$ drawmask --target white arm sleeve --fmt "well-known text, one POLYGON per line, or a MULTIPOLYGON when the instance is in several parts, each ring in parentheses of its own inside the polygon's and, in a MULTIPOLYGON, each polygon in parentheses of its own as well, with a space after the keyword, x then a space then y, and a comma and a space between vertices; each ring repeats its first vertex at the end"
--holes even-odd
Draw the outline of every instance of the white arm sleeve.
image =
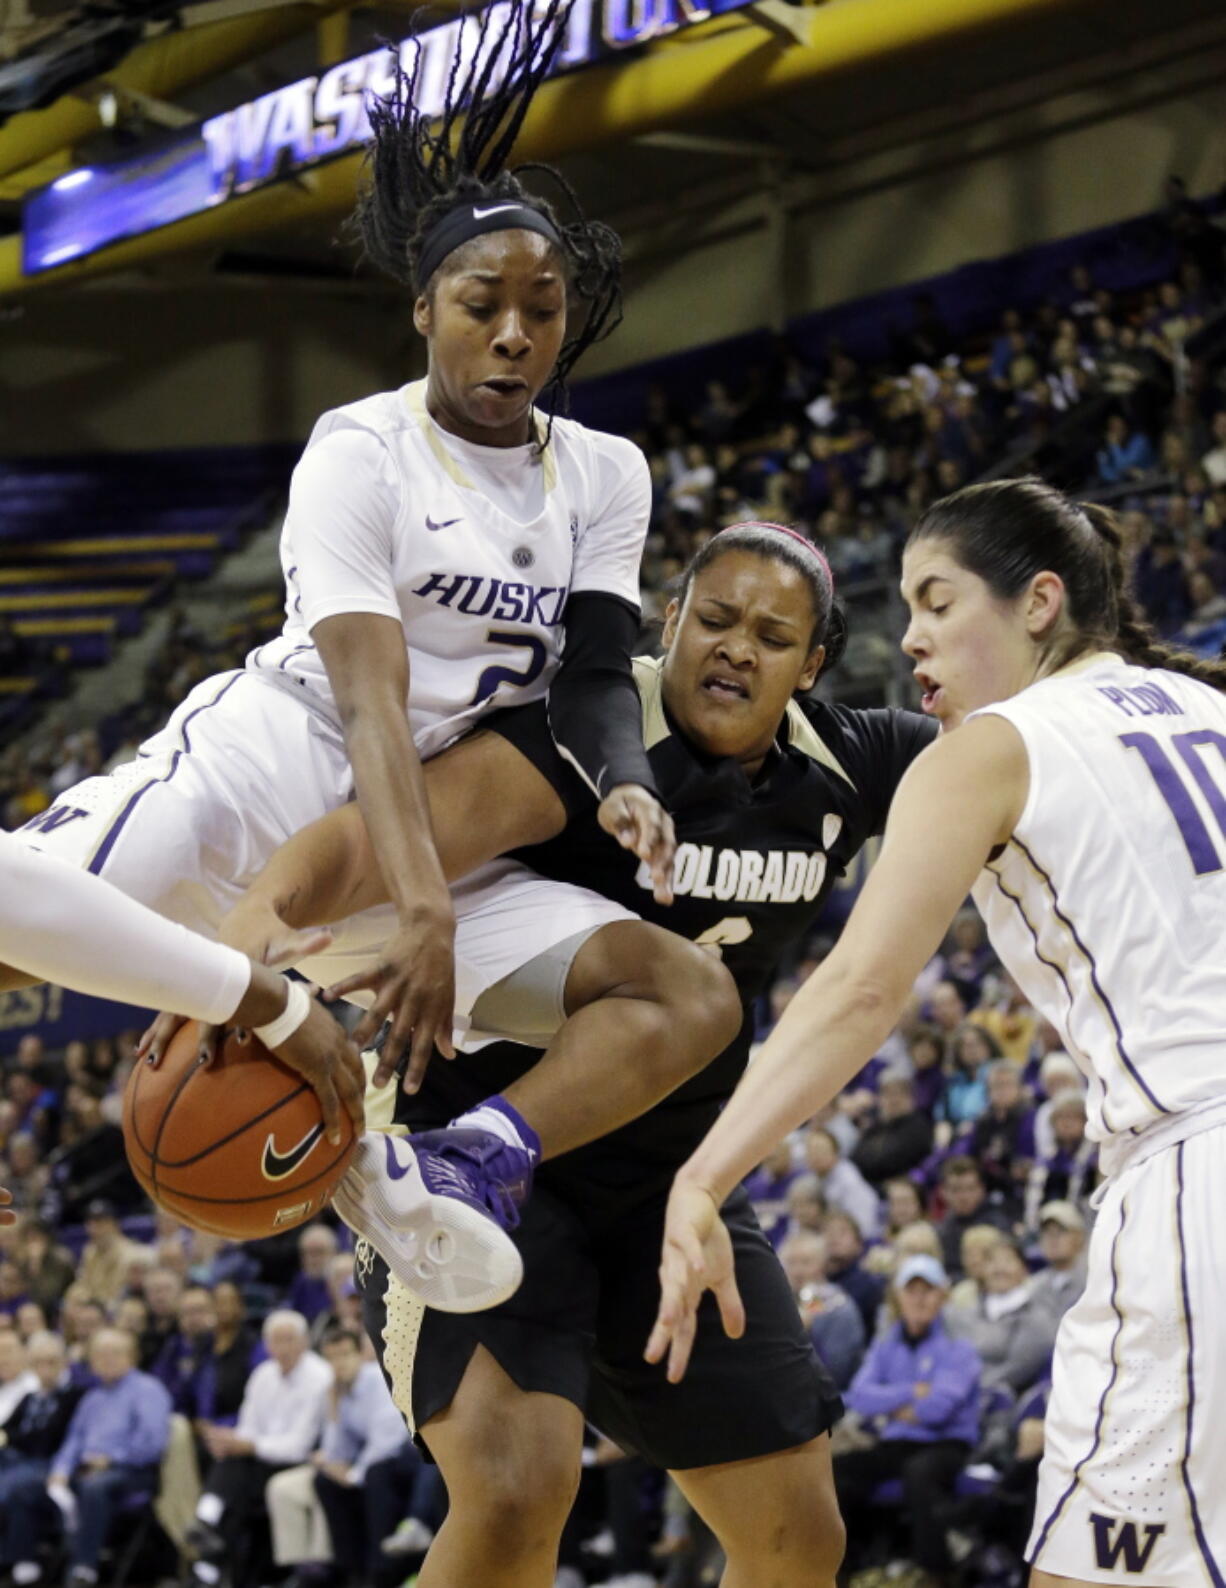
POLYGON ((233 1014, 250 984, 251 962, 236 950, 207 940, 127 897, 107 882, 52 856, 30 850, 8 834, 0 834, 0 962, 79 992, 219 1024, 233 1014))
POLYGON ((393 533, 400 509, 401 491, 395 465, 384 443, 369 430, 351 427, 330 431, 310 446, 294 470, 283 536, 293 559, 303 622, 308 632, 326 617, 347 613, 370 613, 402 620, 393 569, 393 533))
POLYGON ((649 466, 638 446, 620 437, 602 436, 597 463, 598 481, 594 499, 601 504, 579 538, 575 549, 571 593, 600 592, 618 596, 636 609, 640 606, 640 567, 651 513, 652 487, 649 466))

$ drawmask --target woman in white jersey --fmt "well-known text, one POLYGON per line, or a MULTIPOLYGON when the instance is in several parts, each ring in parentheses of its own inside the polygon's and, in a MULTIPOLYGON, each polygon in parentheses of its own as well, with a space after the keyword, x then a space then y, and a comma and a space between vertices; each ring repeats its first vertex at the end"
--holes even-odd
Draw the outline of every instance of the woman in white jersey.
POLYGON ((943 736, 909 770, 891 808, 883 850, 836 949, 798 993, 719 1121, 675 1179, 665 1237, 661 1310, 647 1355, 683 1375, 701 1291, 712 1287, 729 1333, 744 1326, 717 1206, 773 1144, 840 1091, 890 1033, 917 974, 972 891, 999 957, 1062 1037, 1089 1085, 1089 1126, 1108 1176, 1091 1245, 1087 1290, 1060 1326, 1034 1528, 1028 1549, 1034 1588, 1129 1581, 1151 1588, 1219 1587, 1226 1578, 1226 1510, 1219 1477, 1226 1457, 1226 1246, 1220 1196, 1226 1181, 1226 954, 1226 668, 1159 643, 1133 605, 1116 521, 1103 507, 1080 507, 1035 479, 973 486, 935 504, 914 529, 904 555, 902 589, 912 617, 903 644, 943 736))
MULTIPOLYGON (((380 1008, 396 1009, 391 1055, 409 1039, 419 1068, 437 1043, 445 1053, 485 989, 583 931, 587 1002, 632 988, 660 1009, 688 997, 688 1017, 675 1019, 667 1091, 720 1050, 738 1015, 734 988, 699 950, 662 932, 646 986, 641 949, 615 930, 631 913, 583 889, 550 884, 505 861, 449 892, 433 841, 420 763, 497 708, 548 696, 556 741, 602 796, 603 821, 667 882, 672 829, 653 788, 629 657, 638 629, 638 570, 651 500, 647 464, 633 444, 551 415, 560 384, 584 349, 617 322, 620 245, 610 229, 580 218, 566 224, 504 166, 525 111, 560 42, 567 9, 555 0, 537 21, 526 4, 492 8, 473 24, 439 124, 415 111, 416 75, 372 108, 373 174, 358 213, 368 254, 415 292, 414 323, 429 347, 427 379, 332 410, 318 421, 293 480, 281 547, 287 587, 285 631, 238 670, 201 683, 129 767, 70 789, 21 833, 22 841, 85 867, 167 916, 209 935, 276 847, 298 829, 357 795, 393 902, 393 921, 355 925, 381 942, 380 1008)), ((422 1176, 386 1159, 383 1139, 361 1144, 341 1207, 345 1217, 434 1305, 450 1300, 427 1285, 430 1265, 411 1226, 422 1176)), ((516 819, 526 764, 496 738, 471 746, 467 777, 481 796, 461 874, 537 834, 516 819)), ((594 1102, 605 1091, 633 1116, 660 1096, 659 1072, 612 1075, 596 1038, 575 1057, 568 1080, 594 1102), (641 1074, 646 1090, 626 1103, 641 1074)), ((519 1260, 503 1234, 479 1230, 507 1269, 488 1299, 500 1299, 519 1260)))

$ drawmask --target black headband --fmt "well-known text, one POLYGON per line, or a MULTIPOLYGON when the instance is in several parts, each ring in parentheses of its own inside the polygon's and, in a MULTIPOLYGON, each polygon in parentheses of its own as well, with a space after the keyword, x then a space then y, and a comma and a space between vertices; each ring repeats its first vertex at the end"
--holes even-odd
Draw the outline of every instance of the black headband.
POLYGON ((516 200, 492 200, 467 204, 449 212, 427 233, 420 250, 416 271, 417 291, 424 292, 431 278, 447 256, 468 241, 478 236, 500 230, 523 229, 538 233, 563 251, 564 244, 556 226, 541 212, 516 200))

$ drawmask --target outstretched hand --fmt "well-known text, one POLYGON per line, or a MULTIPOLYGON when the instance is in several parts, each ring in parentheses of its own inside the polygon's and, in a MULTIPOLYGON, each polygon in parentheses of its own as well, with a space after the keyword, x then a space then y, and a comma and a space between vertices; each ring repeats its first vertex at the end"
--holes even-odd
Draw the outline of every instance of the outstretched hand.
POLYGON ((648 1362, 656 1363, 668 1356, 667 1375, 670 1382, 679 1382, 687 1369, 697 1325, 697 1312, 704 1290, 711 1289, 716 1297, 725 1334, 738 1339, 745 1330, 745 1310, 735 1279, 734 1256, 729 1232, 710 1193, 699 1186, 675 1180, 668 1202, 660 1270, 661 1300, 657 1319, 644 1354, 648 1362))
POLYGON ((376 1088, 387 1085, 408 1049, 409 1057, 403 1084, 405 1092, 417 1092, 435 1048, 447 1058, 455 1058, 453 1035, 455 999, 454 943, 454 915, 422 910, 414 920, 402 920, 396 935, 388 941, 376 965, 328 988, 324 995, 328 1002, 364 989, 377 995, 352 1034, 360 1050, 368 1047, 387 1020, 392 1021, 371 1081, 376 1088))
POLYGON ((652 878, 654 899, 662 906, 673 903, 673 868, 676 850, 676 836, 672 818, 656 796, 640 785, 624 784, 611 789, 598 808, 598 820, 602 828, 648 867, 652 878))

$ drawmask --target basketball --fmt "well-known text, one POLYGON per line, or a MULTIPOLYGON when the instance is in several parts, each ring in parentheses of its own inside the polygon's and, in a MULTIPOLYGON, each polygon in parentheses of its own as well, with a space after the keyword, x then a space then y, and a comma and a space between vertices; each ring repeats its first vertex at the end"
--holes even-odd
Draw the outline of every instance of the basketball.
POLYGON ((320 1213, 349 1166, 356 1143, 352 1120, 342 1113, 343 1140, 337 1147, 326 1139, 320 1103, 310 1087, 254 1037, 244 1044, 229 1032, 212 1064, 200 1063, 198 1024, 190 1021, 177 1033, 157 1068, 139 1062, 130 1075, 124 1098, 123 1125, 128 1160, 137 1179, 157 1205, 194 1228, 238 1241, 261 1238, 302 1224, 320 1213))

